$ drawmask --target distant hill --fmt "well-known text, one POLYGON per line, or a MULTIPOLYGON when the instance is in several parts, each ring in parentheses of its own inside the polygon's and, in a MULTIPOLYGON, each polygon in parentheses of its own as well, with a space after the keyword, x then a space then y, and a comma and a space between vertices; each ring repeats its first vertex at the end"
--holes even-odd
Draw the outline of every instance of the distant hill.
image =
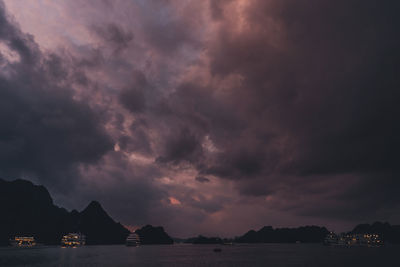
POLYGON ((174 243, 185 243, 186 240, 188 240, 184 238, 170 237, 172 238, 174 243))
POLYGON ((87 244, 119 244, 124 243, 129 231, 120 224, 115 222, 104 210, 98 202, 93 201, 81 212, 74 210, 70 212, 55 205, 49 193, 45 187, 35 185, 28 181, 23 180, 7 181, 0 179, 0 245, 7 245, 10 238, 16 235, 32 235, 36 238, 38 242, 46 244, 59 244, 63 235, 70 232, 80 232, 86 235, 87 244))
POLYGON ((372 224, 360 224, 355 227, 350 233, 358 234, 371 233, 379 234, 385 242, 394 243, 400 243, 400 225, 391 225, 388 223, 376 222, 372 224))
MULTIPOLYGON (((80 232, 86 235, 87 244, 123 244, 130 232, 119 223, 115 222, 104 210, 99 202, 93 201, 81 212, 74 210, 70 212, 55 205, 49 193, 45 187, 36 185, 28 181, 23 180, 7 181, 0 179, 0 246, 8 245, 10 238, 16 235, 33 235, 40 244, 58 245, 63 235, 70 232, 80 232)), ((303 243, 321 243, 329 231, 325 227, 309 226, 294 228, 274 228, 270 226, 266 226, 257 231, 251 230, 242 236, 235 238, 233 242, 244 243, 293 243, 299 241, 303 243)), ((375 233, 380 234, 385 242, 392 243, 400 243, 400 225, 391 225, 387 223, 376 222, 372 224, 359 224, 349 233, 375 233)), ((141 244, 173 244, 173 239, 164 231, 163 227, 154 227, 149 224, 135 231, 140 236, 141 244)), ((187 243, 202 244, 216 244, 231 241, 226 239, 198 236, 198 237, 181 240, 187 243)))
POLYGON ((329 232, 325 227, 311 226, 307 226, 296 228, 279 228, 275 229, 271 226, 266 226, 257 231, 251 230, 242 236, 235 239, 235 242, 242 243, 294 243, 298 241, 305 243, 315 243, 322 242, 325 237, 329 232))
POLYGON ((186 239, 184 242, 184 243, 201 244, 220 244, 224 243, 224 240, 218 237, 207 237, 200 235, 198 237, 194 237, 186 239))
POLYGON ((231 243, 235 240, 231 238, 209 237, 207 237, 200 235, 196 237, 194 237, 188 238, 182 241, 183 243, 200 244, 226 244, 231 243))
POLYGON ((135 231, 135 233, 139 235, 140 239, 140 243, 144 245, 157 244, 173 244, 174 242, 172 238, 164 231, 163 227, 154 227, 151 225, 147 225, 135 231))

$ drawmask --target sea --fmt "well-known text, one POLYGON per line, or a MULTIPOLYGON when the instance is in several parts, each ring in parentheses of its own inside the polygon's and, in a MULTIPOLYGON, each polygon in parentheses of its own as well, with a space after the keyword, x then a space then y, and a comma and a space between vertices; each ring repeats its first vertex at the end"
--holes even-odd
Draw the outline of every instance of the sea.
POLYGON ((122 245, 102 246, 86 246, 75 248, 62 248, 58 246, 51 247, 41 246, 30 248, 0 247, 0 266, 120 266, 164 266, 168 267, 186 266, 190 267, 203 266, 287 266, 389 266, 400 266, 400 246, 396 245, 381 247, 330 247, 319 244, 248 244, 226 245, 207 245, 176 244, 172 245, 151 245, 135 247, 127 247, 122 245), (216 247, 222 251, 215 252, 216 247))

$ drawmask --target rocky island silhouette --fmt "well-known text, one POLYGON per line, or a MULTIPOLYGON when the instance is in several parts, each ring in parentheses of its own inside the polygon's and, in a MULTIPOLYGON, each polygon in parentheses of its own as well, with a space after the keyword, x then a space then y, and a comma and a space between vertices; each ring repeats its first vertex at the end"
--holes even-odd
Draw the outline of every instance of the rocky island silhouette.
MULTIPOLYGON (((43 186, 34 185, 32 182, 24 180, 7 181, 0 179, 0 245, 5 246, 9 244, 9 239, 17 235, 25 235, 34 236, 38 243, 49 245, 58 245, 63 235, 70 232, 80 232, 86 235, 86 244, 91 245, 124 244, 130 231, 121 224, 115 221, 108 215, 99 202, 93 201, 81 212, 74 210, 70 212, 55 205, 47 189, 43 186)), ((162 227, 154 227, 150 225, 149 225, 135 231, 141 236, 142 244, 173 244, 172 240, 165 232, 162 227)))
MULTIPOLYGON (((48 191, 44 186, 36 185, 29 181, 19 179, 12 181, 7 181, 0 179, 0 246, 9 246, 9 240, 15 236, 20 235, 34 236, 37 242, 46 245, 58 245, 63 235, 70 232, 78 232, 86 235, 86 245, 124 244, 130 232, 121 223, 114 221, 97 201, 93 201, 84 209, 80 212, 76 210, 69 211, 55 205, 48 191)), ((179 239, 179 242, 198 244, 251 243, 322 243, 329 232, 327 228, 318 226, 305 226, 294 228, 274 228, 270 226, 265 226, 257 231, 251 230, 241 236, 234 238, 207 237, 201 236, 184 239, 179 239)), ((392 225, 388 223, 376 222, 372 224, 360 224, 347 234, 378 233, 386 243, 400 243, 400 225, 392 225)), ((155 227, 151 225, 146 225, 134 232, 140 236, 141 245, 162 244, 174 244, 173 240, 165 231, 163 227, 155 227)))

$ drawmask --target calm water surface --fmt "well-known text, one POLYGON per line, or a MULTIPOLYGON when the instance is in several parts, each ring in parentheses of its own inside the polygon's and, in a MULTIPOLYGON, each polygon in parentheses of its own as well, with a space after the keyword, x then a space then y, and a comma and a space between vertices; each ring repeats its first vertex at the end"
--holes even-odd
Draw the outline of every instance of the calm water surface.
POLYGON ((187 266, 191 267, 202 266, 323 266, 400 266, 400 246, 388 246, 380 248, 347 248, 327 247, 317 244, 273 244, 251 245, 237 245, 229 246, 177 244, 178 245, 129 247, 116 245, 112 246, 88 246, 77 248, 41 247, 21 249, 15 248, 0 248, 0 266, 187 266), (217 253, 212 250, 217 247, 221 247, 222 252, 217 253))

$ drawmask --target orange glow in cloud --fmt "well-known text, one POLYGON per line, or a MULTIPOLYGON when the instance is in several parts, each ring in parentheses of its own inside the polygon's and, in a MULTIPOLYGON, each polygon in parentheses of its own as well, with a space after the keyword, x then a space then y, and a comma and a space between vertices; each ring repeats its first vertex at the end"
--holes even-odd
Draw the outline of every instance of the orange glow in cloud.
POLYGON ((181 205, 181 202, 177 199, 173 197, 169 197, 170 204, 173 205, 181 205))

